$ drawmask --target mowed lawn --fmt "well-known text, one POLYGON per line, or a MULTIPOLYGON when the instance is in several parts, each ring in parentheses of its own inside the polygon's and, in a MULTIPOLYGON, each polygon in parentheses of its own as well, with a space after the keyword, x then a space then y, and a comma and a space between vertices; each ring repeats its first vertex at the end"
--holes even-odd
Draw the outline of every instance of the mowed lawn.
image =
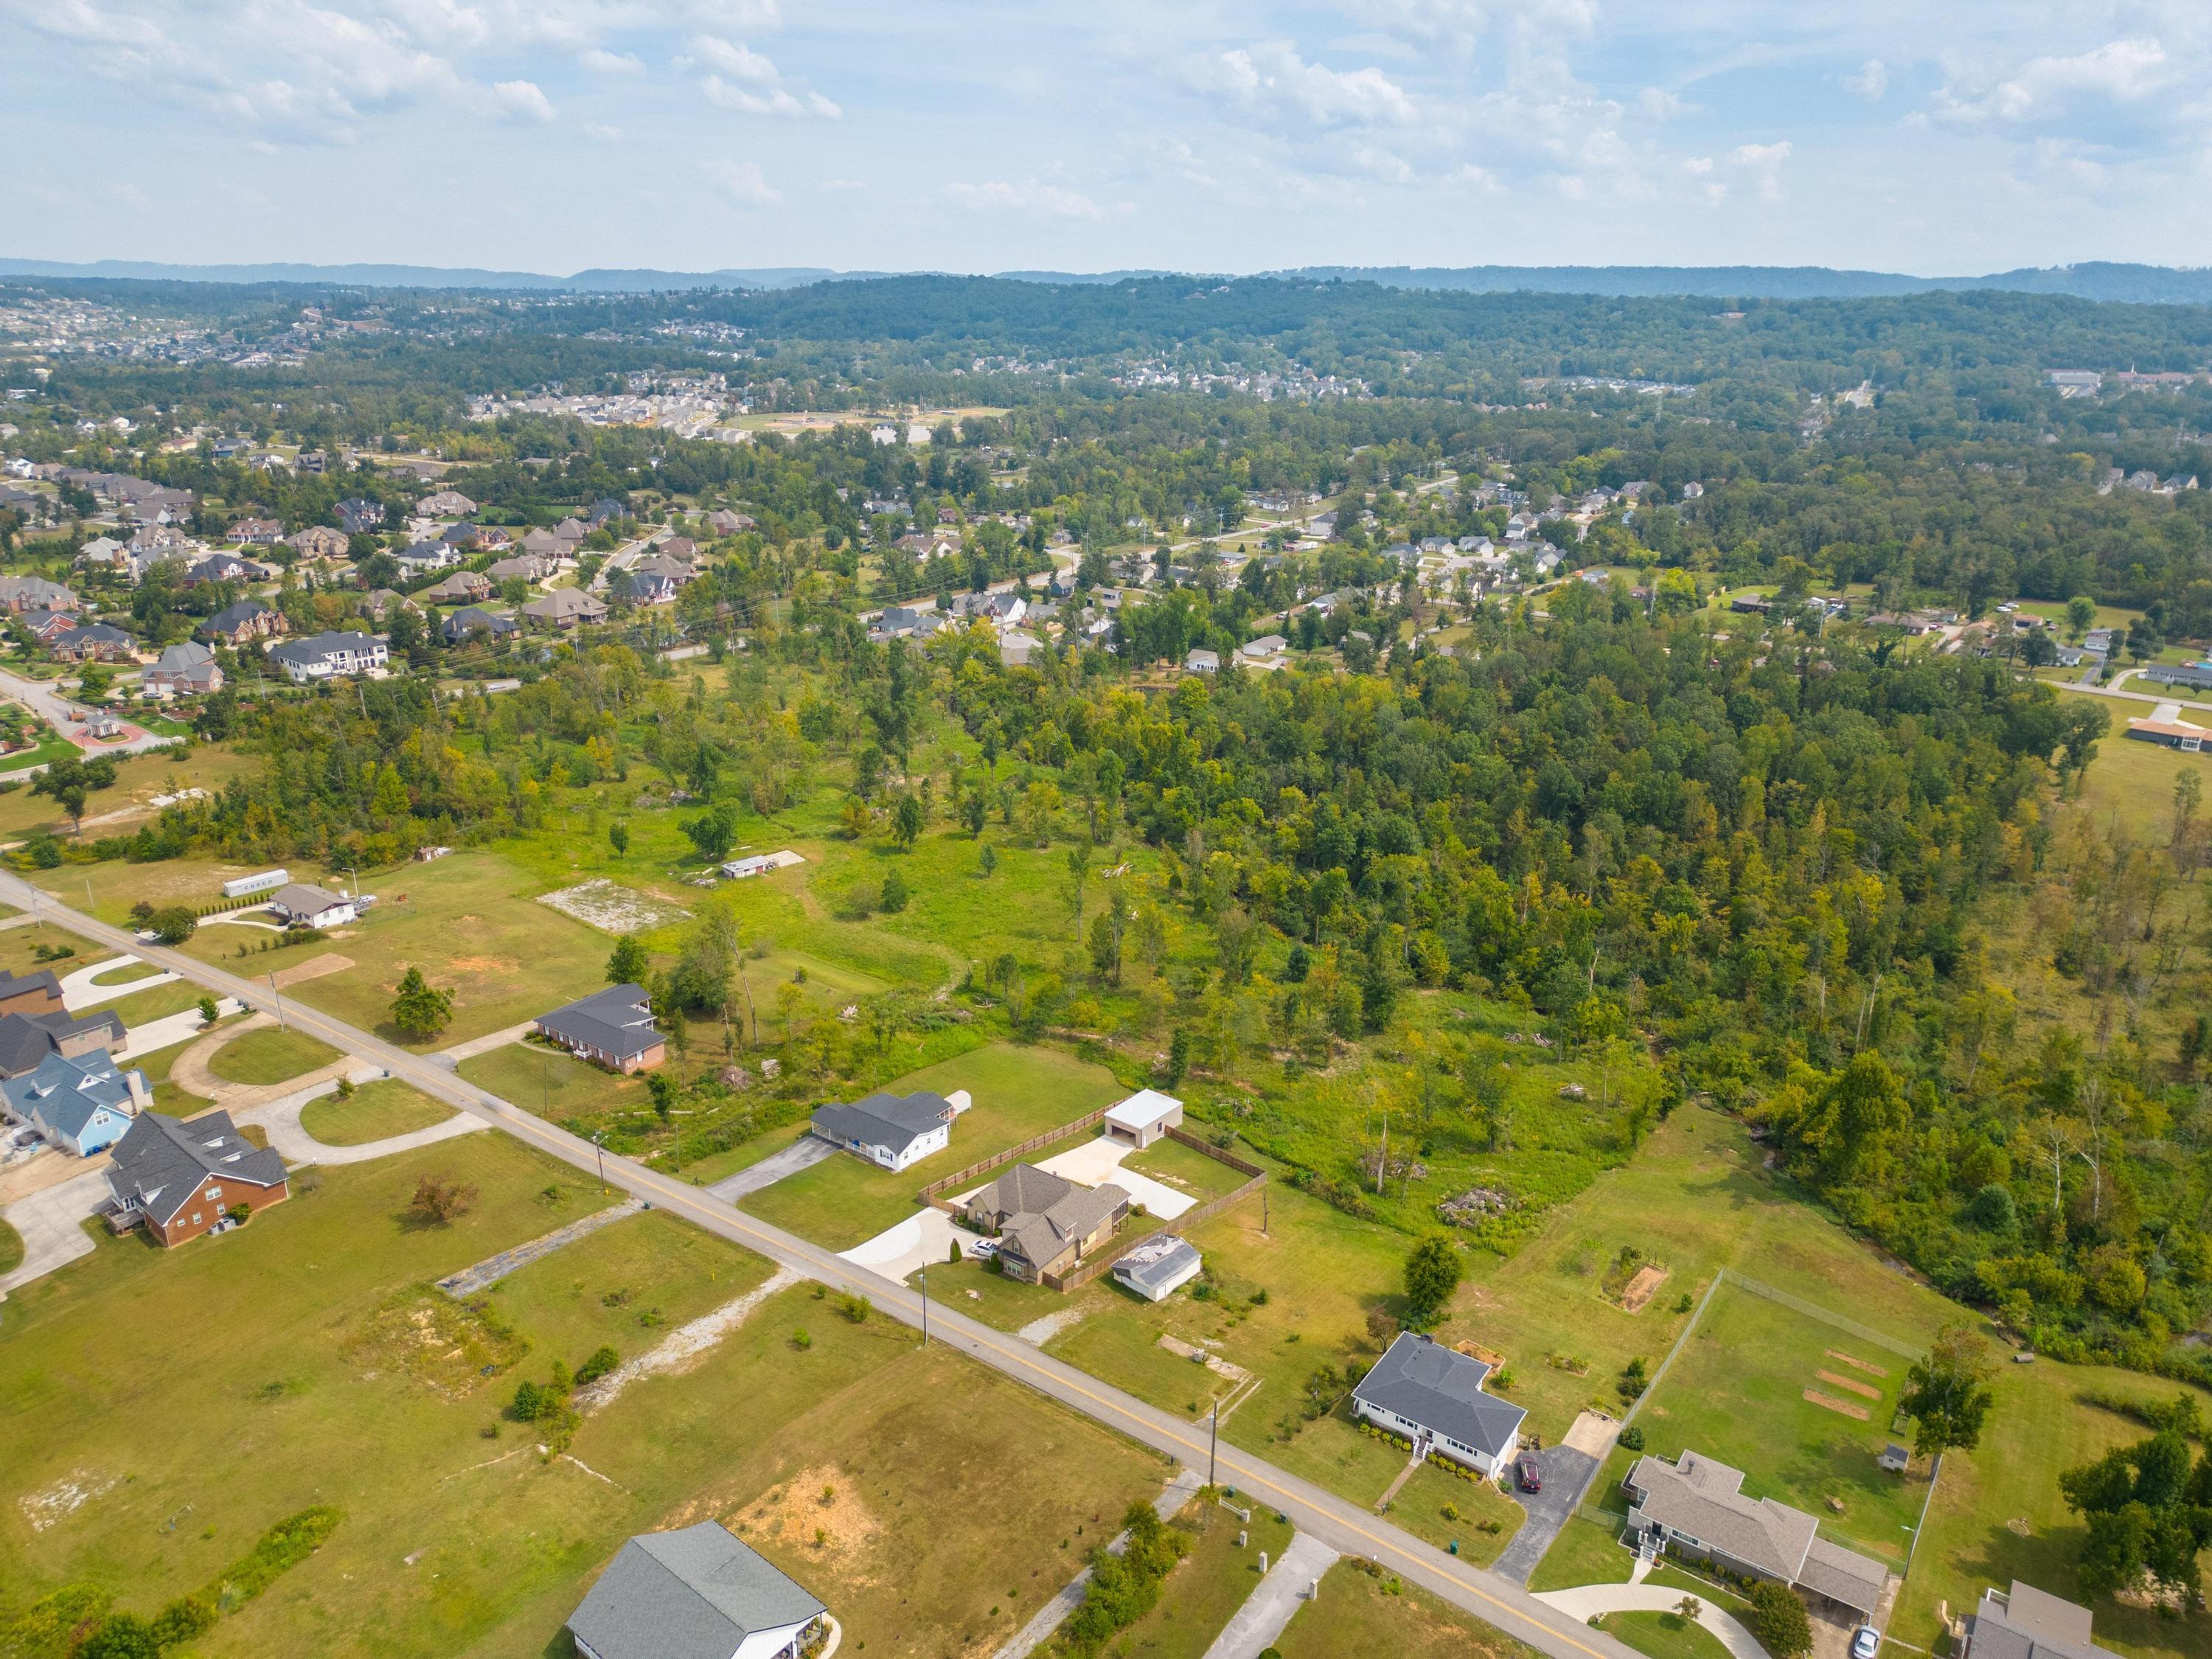
POLYGON ((1115 1636, 1109 1645, 1116 1659, 1201 1659, 1212 1642, 1261 1582, 1260 1559, 1263 1553, 1271 1563, 1279 1559, 1293 1536, 1292 1528, 1264 1507, 1254 1508, 1249 1526, 1216 1502, 1193 1500, 1170 1523, 1187 1540, 1188 1553, 1170 1571, 1153 1609, 1115 1636))
MULTIPOLYGON (((2174 787, 2179 775, 2192 775, 2212 789, 2212 760, 2203 755, 2180 752, 2125 737, 2127 720, 2150 716, 2152 705, 2099 698, 2112 716, 2112 727, 2082 778, 2081 800, 2100 829, 2116 824, 2136 842, 2165 846, 2173 823, 2174 787)), ((2150 685, 2131 680, 2129 690, 2154 692, 2150 685)))
POLYGON ((307 1102, 301 1112, 301 1127, 311 1137, 328 1146, 346 1146, 362 1145, 432 1127, 452 1116, 455 1109, 394 1079, 385 1079, 362 1085, 344 1099, 334 1093, 307 1102))
MULTIPOLYGON (((1726 1284, 1715 1295, 1666 1375, 1638 1413, 1648 1454, 1671 1460, 1687 1449, 1744 1470, 1746 1494, 1770 1498, 1816 1516, 1825 1534, 1901 1569, 1928 1488, 1928 1465, 1918 1461, 1901 1475, 1881 1471, 1875 1461, 1890 1440, 1895 1403, 1911 1360, 1771 1300, 1726 1284)), ((1592 1498, 1610 1504, 1636 1453, 1616 1448, 1592 1498)))
POLYGON ((642 1076, 625 1076, 595 1066, 545 1046, 517 1042, 504 1045, 460 1061, 461 1077, 525 1109, 554 1122, 644 1109, 649 1100, 642 1076))
POLYGON ((1413 1585, 1347 1559, 1329 1568, 1314 1600, 1302 1603, 1274 1644, 1282 1659, 1534 1659, 1534 1650, 1413 1585))
POLYGON ((885 1086, 887 1092, 902 1095, 926 1090, 945 1095, 965 1088, 974 1104, 954 1121, 948 1149, 896 1174, 842 1152, 744 1199, 741 1208, 830 1249, 848 1249, 915 1212, 921 1187, 1122 1098, 1129 1092, 1105 1069, 1052 1049, 1000 1044, 977 1049, 908 1074, 885 1086))
POLYGON ((225 1081, 245 1085, 266 1085, 283 1082, 332 1063, 342 1057, 337 1049, 296 1030, 269 1025, 248 1030, 223 1043, 208 1057, 209 1072, 225 1081))
MULTIPOLYGON (((465 851, 427 865, 409 865, 362 883, 380 902, 356 924, 333 931, 316 951, 344 957, 352 967, 288 986, 285 994, 412 1049, 436 1049, 519 1024, 599 988, 613 939, 533 900, 536 878, 499 854, 465 851), (401 978, 409 967, 419 968, 432 985, 453 994, 453 1022, 441 1035, 428 1040, 406 1038, 390 1024, 390 1008, 401 978)), ((206 927, 185 947, 195 956, 250 978, 309 959, 307 950, 259 951, 270 935, 241 927, 206 927)))

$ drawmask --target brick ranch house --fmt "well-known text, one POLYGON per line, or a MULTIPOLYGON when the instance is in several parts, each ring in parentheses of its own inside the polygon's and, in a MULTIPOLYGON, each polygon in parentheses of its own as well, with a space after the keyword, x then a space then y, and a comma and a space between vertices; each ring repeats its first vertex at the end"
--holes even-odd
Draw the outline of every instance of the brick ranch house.
POLYGON ((216 1109, 186 1121, 151 1111, 142 1111, 112 1148, 106 1178, 113 1200, 109 1219, 118 1231, 142 1224, 164 1247, 173 1247, 214 1230, 234 1206, 257 1212, 289 1198, 289 1170, 274 1149, 255 1147, 240 1134, 227 1111, 216 1109))

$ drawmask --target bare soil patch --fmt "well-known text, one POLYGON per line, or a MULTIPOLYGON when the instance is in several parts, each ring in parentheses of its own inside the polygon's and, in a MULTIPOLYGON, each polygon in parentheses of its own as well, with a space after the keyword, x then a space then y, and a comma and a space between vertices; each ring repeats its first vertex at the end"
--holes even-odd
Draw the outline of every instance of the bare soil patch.
POLYGON ((1620 1304, 1625 1311, 1632 1314, 1638 1312, 1646 1305, 1668 1276, 1667 1270, 1654 1265, 1646 1265, 1637 1273, 1622 1292, 1620 1304))
POLYGON ((1802 1395, 1804 1401, 1860 1421, 1869 1420, 1869 1413, 1867 1408, 1839 1400, 1811 1389, 1806 1389, 1802 1395))
POLYGON ((625 934, 651 929, 681 921, 687 914, 681 908, 618 884, 605 878, 597 878, 574 886, 540 896, 538 902, 606 933, 625 934))
POLYGON ((1842 1389, 1852 1394, 1871 1400, 1880 1400, 1881 1390, 1869 1384, 1822 1369, 1815 1374, 1820 1381, 1842 1389))
POLYGON ((1887 1368, 1875 1364, 1839 1350, 1829 1348, 1825 1351, 1826 1357, 1866 1374, 1886 1379, 1890 1374, 1887 1368))
POLYGON ((462 1399, 520 1359, 528 1351, 528 1342, 504 1324, 483 1299, 458 1303, 426 1286, 404 1291, 374 1311, 346 1345, 345 1352, 367 1377, 391 1370, 412 1377, 448 1399, 462 1399))
POLYGON ((356 965, 352 958, 335 952, 327 952, 275 973, 275 984, 281 988, 346 971, 356 965))
POLYGON ((823 1464, 802 1471, 741 1512, 730 1522, 732 1530, 756 1541, 763 1538, 822 1559, 836 1559, 840 1571, 865 1584, 874 1581, 856 1565, 860 1554, 876 1542, 884 1531, 883 1523, 860 1498, 856 1480, 834 1465, 823 1464))

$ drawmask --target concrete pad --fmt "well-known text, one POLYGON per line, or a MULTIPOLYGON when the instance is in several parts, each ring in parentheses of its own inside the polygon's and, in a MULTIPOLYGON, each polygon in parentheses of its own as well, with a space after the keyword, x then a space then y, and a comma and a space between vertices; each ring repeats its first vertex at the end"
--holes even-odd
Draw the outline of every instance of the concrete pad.
POLYGON ((1338 1552, 1307 1534, 1297 1534, 1210 1647, 1204 1659, 1255 1659, 1279 1637, 1315 1584, 1339 1559, 1338 1552))
POLYGON ((956 1226, 949 1215, 933 1207, 923 1210, 859 1245, 840 1254, 841 1259, 902 1283, 916 1270, 948 1261, 951 1243, 958 1240, 964 1249, 975 1236, 956 1226))
POLYGON ((707 1189, 716 1197, 732 1203, 838 1154, 836 1146, 809 1133, 748 1167, 710 1185, 707 1189))
POLYGON ((1093 1188, 1110 1182, 1121 1187, 1153 1217, 1171 1220, 1196 1206, 1197 1199, 1142 1174, 1122 1169, 1123 1161, 1135 1148, 1103 1135, 1048 1159, 1036 1166, 1082 1185, 1093 1188))
POLYGON ((103 1170, 97 1169, 44 1189, 9 1205, 1 1212, 23 1239, 26 1253, 21 1265, 0 1279, 0 1297, 76 1259, 92 1254, 95 1244, 82 1225, 112 1195, 103 1170))
POLYGON ((125 954, 84 967, 61 978, 60 984, 65 1008, 72 1013, 180 979, 179 973, 165 971, 115 985, 99 985, 92 982, 97 975, 120 969, 137 963, 141 959, 125 954))
MULTIPOLYGON (((205 1029, 198 1009, 189 1009, 127 1029, 125 1043, 113 1051, 113 1058, 119 1062, 129 1062, 198 1036, 205 1029)), ((218 998, 218 1015, 225 1017, 243 1012, 234 998, 218 998)))

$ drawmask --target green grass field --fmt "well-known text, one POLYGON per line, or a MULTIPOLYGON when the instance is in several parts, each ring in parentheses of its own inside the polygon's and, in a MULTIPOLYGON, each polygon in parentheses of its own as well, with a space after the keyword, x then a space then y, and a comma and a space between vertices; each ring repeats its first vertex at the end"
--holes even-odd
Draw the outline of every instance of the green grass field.
POLYGON ((330 1064, 342 1057, 336 1049, 294 1029, 264 1026, 237 1036, 214 1050, 207 1061, 210 1072, 226 1081, 249 1086, 278 1084, 330 1064))
POLYGON ((1577 1516, 1570 1518, 1530 1576, 1528 1587, 1538 1592, 1599 1583, 1629 1583, 1636 1558, 1620 1540, 1620 1528, 1577 1516))
POLYGON ((948 1149, 897 1174, 842 1154, 744 1199, 741 1208, 831 1249, 849 1249, 914 1213, 921 1187, 1120 1098, 1127 1092, 1107 1071, 1052 1049, 999 1045, 981 1048, 908 1075, 886 1086, 893 1092, 969 1091, 974 1104, 955 1121, 948 1149))
POLYGON ((1471 1654, 1486 1659, 1530 1659, 1533 1650, 1394 1577, 1376 1575, 1348 1560, 1338 1563, 1323 1577, 1317 1597, 1300 1606, 1274 1644, 1283 1659, 1467 1659, 1471 1654))
POLYGON ((1442 1549, 1456 1544, 1458 1556, 1480 1565, 1489 1565, 1509 1543, 1526 1519, 1526 1512, 1489 1480, 1465 1479, 1426 1462, 1401 1488, 1387 1513, 1395 1524, 1442 1549))
POLYGON ((1637 1611, 1604 1614, 1596 1627, 1652 1659, 1727 1659, 1728 1649, 1718 1638, 1695 1622, 1674 1612, 1637 1611))
POLYGON ((343 1146, 361 1145, 434 1126, 453 1115, 454 1109, 395 1079, 385 1079, 362 1085, 346 1099, 331 1093, 308 1102, 301 1112, 301 1126, 307 1133, 326 1145, 343 1146))
MULTIPOLYGON (((1638 1416, 1649 1455, 1672 1460, 1686 1448, 1744 1470, 1747 1495, 1772 1498, 1817 1516, 1825 1534, 1900 1568, 1928 1488, 1926 1466, 1919 1463, 1900 1476, 1883 1473, 1875 1461, 1886 1445, 1908 1360, 1768 1299, 1723 1285, 1638 1416), (1849 1409, 1843 1412, 1804 1398, 1810 1392, 1849 1409)), ((1620 1478, 1639 1454, 1616 1448, 1592 1498, 1611 1503, 1620 1478)))
POLYGON ((649 1097, 642 1078, 611 1073, 540 1044, 512 1043, 462 1060, 458 1070, 464 1079, 551 1121, 562 1121, 645 1109, 649 1097))
POLYGON ((0 1274, 10 1273, 21 1265, 25 1254, 24 1241, 14 1227, 3 1220, 0 1220, 0 1274))

